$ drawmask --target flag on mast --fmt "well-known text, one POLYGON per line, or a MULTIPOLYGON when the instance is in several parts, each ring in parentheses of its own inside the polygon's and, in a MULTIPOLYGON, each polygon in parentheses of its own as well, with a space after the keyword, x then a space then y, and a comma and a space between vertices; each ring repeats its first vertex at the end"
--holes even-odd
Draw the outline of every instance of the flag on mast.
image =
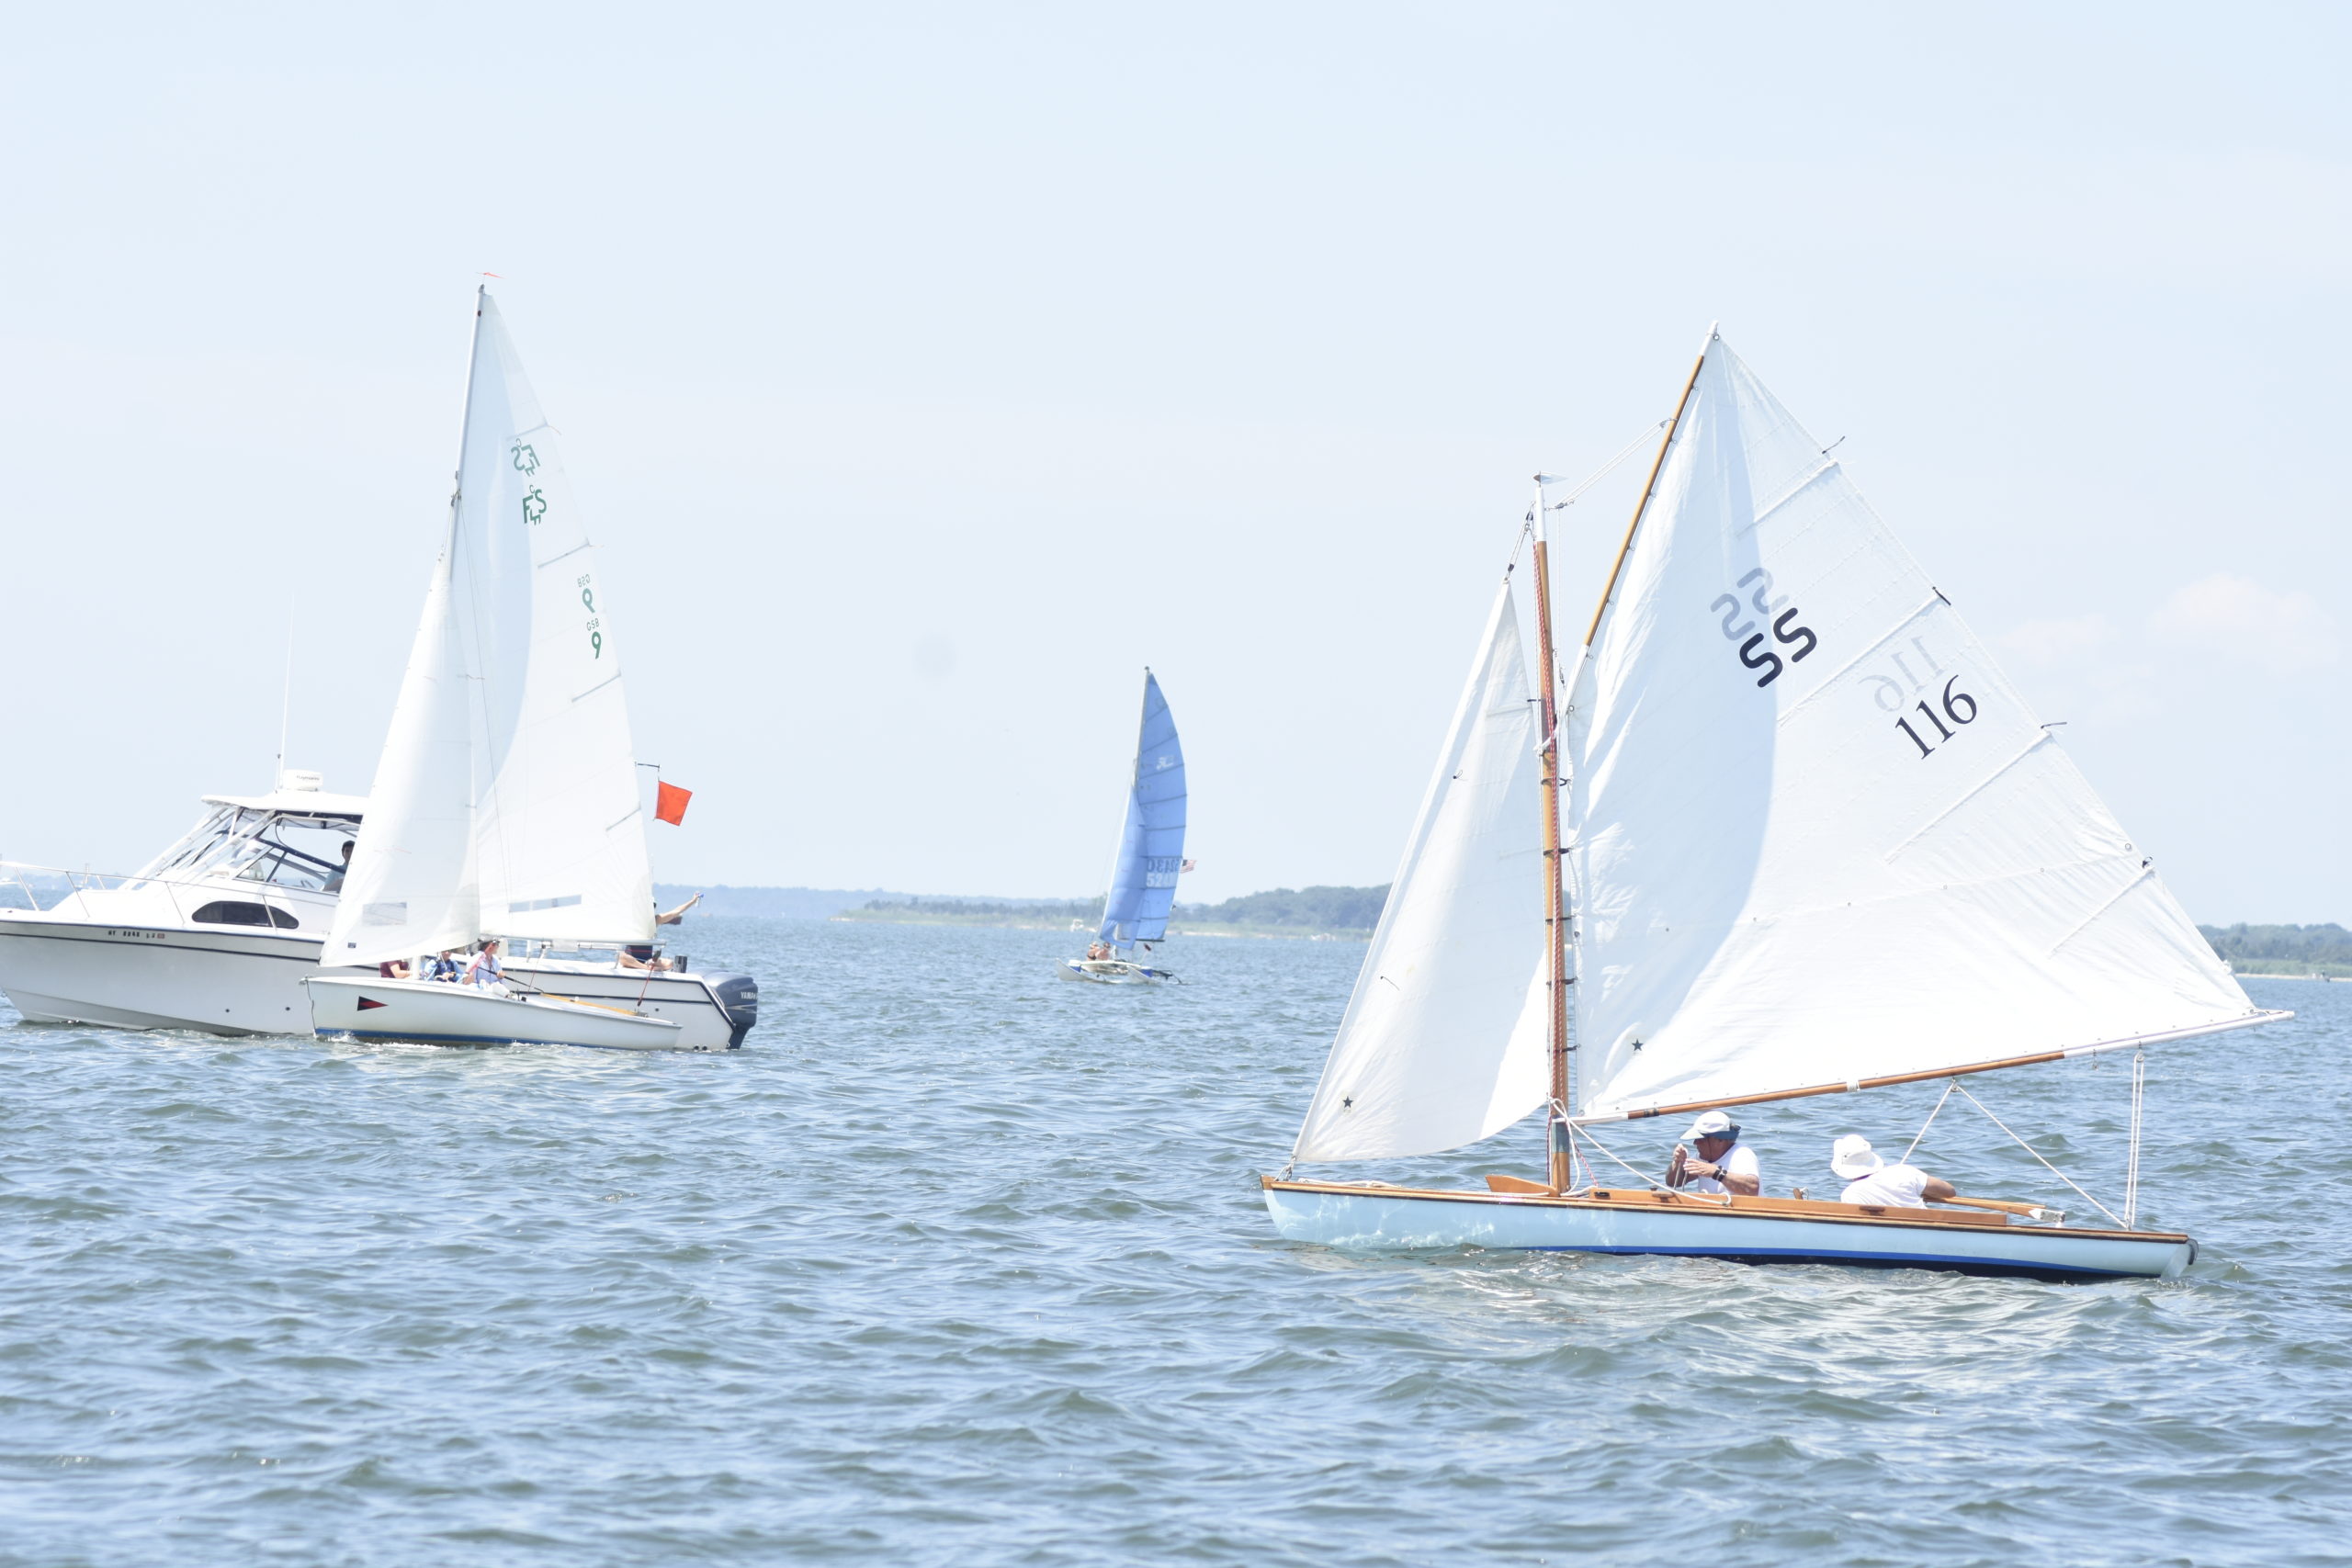
POLYGON ((665 782, 657 784, 657 800, 655 816, 658 820, 681 826, 693 792, 665 782))

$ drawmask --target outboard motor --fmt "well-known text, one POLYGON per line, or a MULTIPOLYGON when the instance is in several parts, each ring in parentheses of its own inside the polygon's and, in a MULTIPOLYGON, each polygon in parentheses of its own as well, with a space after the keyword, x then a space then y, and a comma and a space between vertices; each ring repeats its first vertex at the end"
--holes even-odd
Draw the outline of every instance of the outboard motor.
POLYGON ((738 1049, 757 1021, 758 1008, 758 987, 756 980, 749 975, 731 973, 710 973, 703 976, 730 1026, 728 1049, 738 1049))

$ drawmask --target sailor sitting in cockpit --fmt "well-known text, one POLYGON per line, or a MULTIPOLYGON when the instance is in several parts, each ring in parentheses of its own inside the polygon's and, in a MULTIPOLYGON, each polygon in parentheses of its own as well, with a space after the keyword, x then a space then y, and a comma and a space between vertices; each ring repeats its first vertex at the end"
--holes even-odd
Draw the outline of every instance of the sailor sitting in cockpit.
POLYGON ((461 983, 481 988, 502 992, 506 990, 498 952, 499 944, 497 939, 485 938, 465 966, 461 983))
POLYGON ((1740 1128, 1723 1111, 1712 1111, 1702 1113, 1686 1134, 1696 1145, 1696 1156, 1678 1143, 1666 1179, 1667 1185, 1699 1193, 1758 1196, 1760 1192, 1760 1161, 1753 1150, 1738 1141, 1740 1128))

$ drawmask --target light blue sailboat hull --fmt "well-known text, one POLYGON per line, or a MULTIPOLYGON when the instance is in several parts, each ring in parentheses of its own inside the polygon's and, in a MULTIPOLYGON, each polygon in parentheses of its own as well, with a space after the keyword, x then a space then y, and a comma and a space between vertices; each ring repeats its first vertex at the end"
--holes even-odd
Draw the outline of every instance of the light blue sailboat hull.
POLYGON ((1898 1267, 2059 1280, 2177 1276, 2196 1258, 2196 1244, 2187 1235, 1970 1222, 1939 1211, 1860 1211, 1845 1204, 1785 1202, 1779 1210, 1717 1209, 1684 1200, 1669 1203, 1630 1190, 1606 1198, 1509 1193, 1446 1192, 1377 1185, 1266 1179, 1265 1200, 1276 1229, 1286 1239, 1351 1249, 1434 1249, 1464 1247, 1702 1257, 1741 1261, 1898 1267))

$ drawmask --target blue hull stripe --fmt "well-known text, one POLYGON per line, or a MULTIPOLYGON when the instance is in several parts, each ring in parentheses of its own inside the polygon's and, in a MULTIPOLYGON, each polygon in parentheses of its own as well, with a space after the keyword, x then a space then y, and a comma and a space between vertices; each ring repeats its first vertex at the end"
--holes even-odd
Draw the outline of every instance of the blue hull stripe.
POLYGON ((1662 1256, 1722 1258, 1736 1261, 1797 1261, 1833 1264, 1884 1264, 1903 1266, 1933 1266, 2092 1278, 2124 1278, 2151 1277, 2122 1270, 2083 1268, 2003 1258, 1904 1252, 1844 1251, 1827 1252, 1813 1248, 1678 1248, 1663 1247, 1521 1247, 1510 1250, 1592 1253, 1623 1256, 1662 1256))

